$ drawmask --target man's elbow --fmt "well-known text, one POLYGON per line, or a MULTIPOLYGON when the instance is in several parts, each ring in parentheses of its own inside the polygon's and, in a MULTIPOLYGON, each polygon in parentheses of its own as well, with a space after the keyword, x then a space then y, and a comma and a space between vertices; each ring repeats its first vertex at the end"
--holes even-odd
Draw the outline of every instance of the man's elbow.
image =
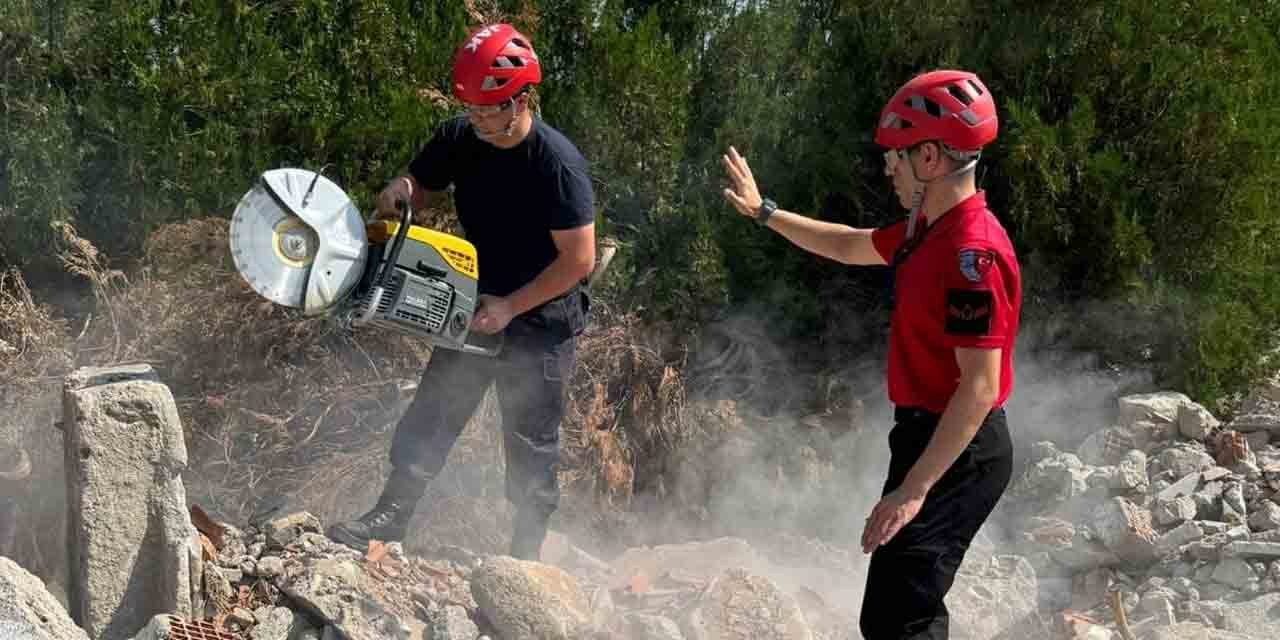
POLYGON ((589 246, 584 249, 571 254, 571 264, 575 275, 575 279, 583 279, 589 276, 593 270, 595 265, 595 251, 593 246, 589 246))
POLYGON ((975 376, 962 386, 968 393, 974 404, 989 407, 994 406, 999 397, 999 381, 989 376, 975 376))

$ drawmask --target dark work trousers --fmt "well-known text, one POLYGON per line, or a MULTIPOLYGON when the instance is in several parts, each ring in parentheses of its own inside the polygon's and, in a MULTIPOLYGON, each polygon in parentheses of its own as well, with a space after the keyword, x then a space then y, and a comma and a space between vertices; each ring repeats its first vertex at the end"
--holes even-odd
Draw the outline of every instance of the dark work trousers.
MULTIPOLYGON (((860 620, 861 633, 866 640, 946 640, 949 636, 949 616, 944 600, 970 544, 1008 486, 1012 472, 1012 445, 1003 408, 991 411, 968 446, 927 495, 919 514, 886 544, 872 551, 860 620)), ((890 466, 883 493, 888 494, 899 486, 927 446, 940 418, 937 414, 909 408, 895 409, 895 426, 889 434, 890 466)))
POLYGON ((502 415, 506 469, 506 495, 517 508, 518 518, 532 516, 544 522, 559 505, 560 494, 555 471, 560 458, 559 429, 567 401, 566 389, 575 360, 576 338, 585 326, 589 303, 585 292, 576 289, 512 320, 506 331, 501 355, 494 357, 471 355, 445 349, 434 349, 413 401, 398 424, 389 453, 393 467, 429 479, 439 474, 455 441, 475 411, 491 383, 495 383, 502 415))

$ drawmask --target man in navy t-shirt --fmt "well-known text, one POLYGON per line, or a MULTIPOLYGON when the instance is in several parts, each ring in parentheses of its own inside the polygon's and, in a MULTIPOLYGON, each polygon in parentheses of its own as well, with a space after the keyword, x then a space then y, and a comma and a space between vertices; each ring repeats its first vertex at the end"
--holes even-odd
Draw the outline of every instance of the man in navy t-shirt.
POLYGON ((560 494, 555 471, 559 456, 559 428, 565 407, 567 383, 574 364, 576 338, 585 327, 589 302, 580 284, 590 274, 595 260, 593 192, 585 159, 566 137, 528 111, 528 89, 541 80, 540 65, 528 39, 504 23, 474 31, 456 52, 453 73, 453 92, 466 106, 466 114, 443 122, 409 166, 407 174, 392 181, 378 198, 379 215, 395 216, 395 201, 408 199, 416 211, 426 206, 426 192, 454 188, 455 205, 466 238, 476 246, 479 264, 480 305, 471 326, 479 334, 505 334, 503 353, 494 359, 435 349, 412 404, 398 424, 390 454, 393 470, 374 509, 357 519, 331 527, 329 537, 364 551, 370 540, 403 540, 412 512, 431 479, 444 467, 449 451, 491 383, 496 383, 503 417, 507 496, 516 507, 511 556, 537 560, 550 516, 558 506, 560 494))

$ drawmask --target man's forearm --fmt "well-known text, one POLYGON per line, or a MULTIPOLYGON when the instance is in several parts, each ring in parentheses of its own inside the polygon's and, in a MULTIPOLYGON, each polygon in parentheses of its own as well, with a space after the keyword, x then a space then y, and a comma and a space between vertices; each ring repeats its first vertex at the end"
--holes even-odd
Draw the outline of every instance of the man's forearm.
POLYGON ((844 225, 820 221, 791 212, 779 209, 768 219, 767 226, 785 237, 794 244, 812 253, 847 264, 857 263, 857 244, 864 241, 870 246, 871 229, 857 229, 844 225))
POLYGON ((561 254, 534 279, 507 297, 515 315, 520 315, 564 293, 590 274, 591 269, 594 265, 574 256, 561 254))
POLYGON ((991 409, 994 395, 983 381, 963 382, 951 397, 925 450, 908 473, 902 485, 908 492, 917 495, 924 495, 935 485, 970 443, 991 409))

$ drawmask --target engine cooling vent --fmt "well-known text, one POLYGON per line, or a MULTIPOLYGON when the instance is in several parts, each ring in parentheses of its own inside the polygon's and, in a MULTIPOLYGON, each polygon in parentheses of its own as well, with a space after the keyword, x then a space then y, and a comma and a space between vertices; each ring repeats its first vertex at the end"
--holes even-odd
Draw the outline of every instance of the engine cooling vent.
MULTIPOLYGON (((400 291, 404 283, 404 274, 398 271, 394 271, 391 276, 383 296, 379 303, 375 312, 380 315, 385 314, 390 310, 400 291)), ((358 304, 357 311, 362 312, 368 308, 374 290, 372 286, 360 299, 358 304)))
POLYGON ((398 305, 392 315, 398 320, 424 327, 433 333, 439 332, 446 322, 448 313, 453 301, 454 292, 448 285, 434 281, 420 280, 415 278, 405 292, 405 301, 398 305), (416 304, 406 303, 411 297, 416 304))

